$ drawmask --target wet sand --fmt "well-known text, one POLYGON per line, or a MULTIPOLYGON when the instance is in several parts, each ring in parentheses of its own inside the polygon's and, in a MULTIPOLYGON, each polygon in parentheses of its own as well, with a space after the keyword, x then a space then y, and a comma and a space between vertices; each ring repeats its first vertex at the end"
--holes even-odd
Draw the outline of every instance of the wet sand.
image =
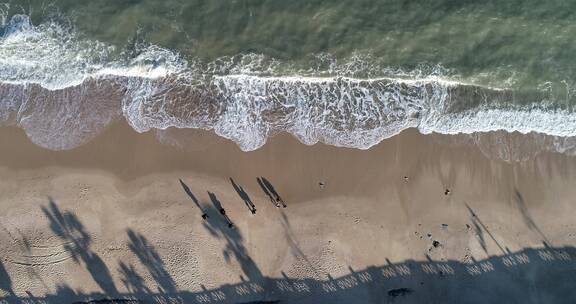
POLYGON ((563 303, 576 301, 576 293, 570 283, 576 274, 576 223, 573 219, 576 209, 576 158, 544 152, 531 160, 514 164, 486 158, 476 147, 443 145, 438 135, 421 135, 411 129, 366 151, 320 145, 306 146, 289 136, 275 136, 262 149, 244 153, 233 144, 207 132, 174 130, 162 133, 165 142, 171 137, 190 138, 185 149, 159 144, 154 132, 138 134, 119 123, 82 147, 69 151, 52 152, 33 145, 19 128, 0 128, 0 295, 8 304, 40 299, 52 304, 99 299, 138 299, 145 303, 240 303, 278 300, 282 303, 563 303), (278 209, 259 184, 256 177, 264 177, 288 206, 278 209), (217 208, 220 203, 235 228, 231 230, 217 208), (244 200, 252 201, 257 211, 253 216, 244 200), (179 179, 189 188, 191 195, 187 194, 179 179))

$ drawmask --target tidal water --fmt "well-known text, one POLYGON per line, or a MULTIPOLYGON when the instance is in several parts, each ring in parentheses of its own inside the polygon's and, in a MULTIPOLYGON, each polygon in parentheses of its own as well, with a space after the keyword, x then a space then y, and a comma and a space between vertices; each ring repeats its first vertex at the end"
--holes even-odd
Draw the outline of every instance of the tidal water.
POLYGON ((244 150, 254 150, 264 145, 269 137, 287 131, 306 145, 321 142, 337 146, 366 149, 408 128, 415 128, 424 133, 508 136, 513 133, 531 134, 526 139, 546 151, 572 153, 576 134, 575 92, 576 62, 573 58, 576 51, 576 3, 568 1, 482 1, 450 0, 427 1, 389 0, 315 0, 299 1, 247 0, 41 0, 0 1, 0 125, 15 125, 24 129, 33 142, 49 149, 71 149, 88 141, 114 121, 125 120, 137 132, 175 128, 206 129, 235 142, 244 150))

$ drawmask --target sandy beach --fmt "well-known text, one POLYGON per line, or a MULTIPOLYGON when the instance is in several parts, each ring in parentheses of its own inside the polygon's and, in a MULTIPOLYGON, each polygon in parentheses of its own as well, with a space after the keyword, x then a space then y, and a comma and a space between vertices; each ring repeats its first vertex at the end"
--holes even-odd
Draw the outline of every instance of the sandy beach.
POLYGON ((68 303, 107 299, 132 299, 136 303, 356 303, 562 303, 576 301, 576 295, 570 283, 575 274, 576 248, 574 189, 576 160, 560 154, 544 153, 527 162, 513 163, 488 159, 475 147, 444 145, 432 135, 425 136, 409 130, 366 151, 321 145, 305 146, 288 136, 275 136, 263 148, 253 152, 241 152, 236 145, 207 132, 172 130, 163 133, 163 139, 186 136, 191 139, 185 148, 159 144, 154 133, 137 134, 119 123, 86 145, 70 151, 49 151, 33 145, 19 128, 0 128, 0 296, 5 303, 68 303), (288 207, 280 209, 256 181, 263 176, 288 207), (233 225, 232 229, 217 210, 220 203, 233 225), (244 199, 257 208, 253 215, 244 199), (182 180, 192 195, 188 195, 178 179, 182 180))

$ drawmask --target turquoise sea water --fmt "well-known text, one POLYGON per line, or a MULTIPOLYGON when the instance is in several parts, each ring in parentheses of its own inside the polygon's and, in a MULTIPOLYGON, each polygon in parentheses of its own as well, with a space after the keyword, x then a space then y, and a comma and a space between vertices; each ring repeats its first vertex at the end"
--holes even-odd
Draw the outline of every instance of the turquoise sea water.
POLYGON ((296 1, 252 0, 68 0, 36 1, 13 0, 0 4, 1 38, 0 47, 0 80, 11 87, 0 90, 0 116, 5 122, 22 126, 35 142, 53 149, 70 148, 85 140, 71 133, 59 140, 45 130, 82 125, 86 133, 96 133, 111 121, 124 117, 137 132, 171 127, 213 129, 220 135, 235 141, 245 150, 259 148, 270 135, 287 131, 308 145, 319 141, 341 146, 366 148, 407 128, 417 128, 424 133, 471 133, 501 130, 538 133, 565 138, 576 136, 575 98, 576 62, 573 58, 576 48, 576 3, 568 1, 484 1, 318 0, 296 1), (85 91, 103 83, 110 86, 111 97, 85 91), (97 118, 78 119, 80 112, 103 106, 97 118), (65 126, 48 121, 48 113, 67 118, 65 126), (25 102, 30 94, 42 95, 42 99, 25 102), (30 116, 18 116, 25 105, 30 116), (57 107, 66 103, 69 113, 57 107), (35 135, 40 128, 45 134, 35 135))

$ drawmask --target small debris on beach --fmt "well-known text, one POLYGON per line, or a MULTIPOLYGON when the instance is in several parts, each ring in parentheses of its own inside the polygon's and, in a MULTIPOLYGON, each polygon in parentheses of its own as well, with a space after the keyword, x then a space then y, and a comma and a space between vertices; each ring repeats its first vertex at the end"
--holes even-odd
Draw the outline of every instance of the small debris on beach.
POLYGON ((435 248, 438 248, 440 246, 440 242, 436 240, 434 240, 432 244, 435 248))
POLYGON ((467 231, 468 230, 472 229, 470 228, 472 227, 468 224, 466 224, 467 231))
POLYGON ((442 228, 445 229, 448 227, 448 224, 441 224, 442 228))
POLYGON ((428 233, 427 235, 430 239, 432 235, 432 234, 428 233))
POLYGON ((388 296, 392 297, 393 298, 400 296, 405 296, 412 293, 413 291, 412 289, 408 288, 400 288, 396 289, 393 289, 388 291, 388 296))

